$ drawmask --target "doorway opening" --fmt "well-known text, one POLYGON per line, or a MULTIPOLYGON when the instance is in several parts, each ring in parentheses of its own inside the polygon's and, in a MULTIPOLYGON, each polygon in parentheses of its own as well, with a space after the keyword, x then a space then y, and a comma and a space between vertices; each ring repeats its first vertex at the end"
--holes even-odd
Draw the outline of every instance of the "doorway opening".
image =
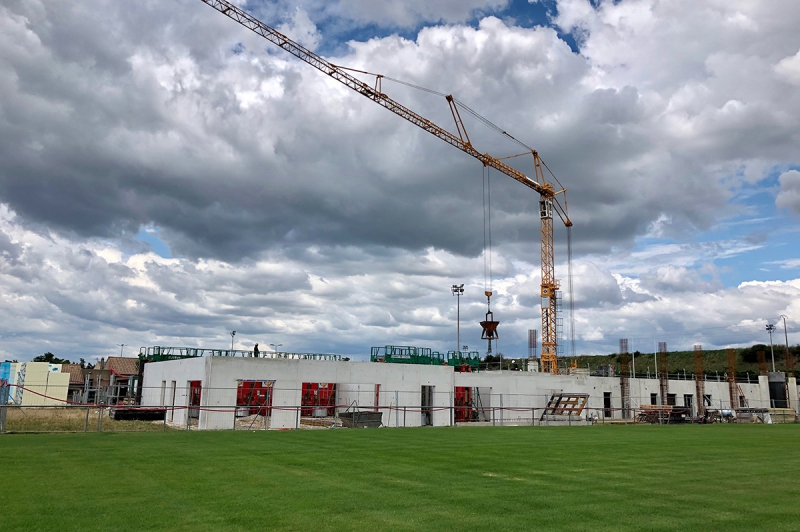
POLYGON ((199 415, 201 402, 202 388, 202 381, 196 380, 198 381, 189 381, 189 405, 188 413, 189 419, 199 419, 199 415))
POLYGON ((427 386, 423 385, 421 388, 421 426, 433 426, 433 421, 432 417, 433 413, 433 396, 434 386, 427 386))
POLYGON ((609 418, 613 417, 613 413, 611 401, 612 392, 604 392, 604 417, 609 418))

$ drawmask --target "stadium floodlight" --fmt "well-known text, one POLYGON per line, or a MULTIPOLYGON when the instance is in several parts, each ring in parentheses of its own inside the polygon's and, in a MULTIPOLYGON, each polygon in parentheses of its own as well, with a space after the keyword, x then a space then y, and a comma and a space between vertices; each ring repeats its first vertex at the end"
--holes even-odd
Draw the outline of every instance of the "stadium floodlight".
POLYGON ((460 341, 460 298, 464 291, 464 284, 457 285, 453 284, 451 288, 452 294, 457 297, 457 351, 461 352, 460 351, 461 346, 460 341))

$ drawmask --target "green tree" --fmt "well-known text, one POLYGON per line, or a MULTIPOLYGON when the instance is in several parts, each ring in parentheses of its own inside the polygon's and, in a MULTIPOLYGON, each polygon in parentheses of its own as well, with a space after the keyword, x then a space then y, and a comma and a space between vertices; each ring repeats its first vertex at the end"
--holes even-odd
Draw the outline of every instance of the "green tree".
POLYGON ((42 355, 36 356, 33 360, 33 362, 46 362, 52 364, 70 364, 71 362, 66 359, 61 359, 57 357, 51 352, 47 352, 42 355))

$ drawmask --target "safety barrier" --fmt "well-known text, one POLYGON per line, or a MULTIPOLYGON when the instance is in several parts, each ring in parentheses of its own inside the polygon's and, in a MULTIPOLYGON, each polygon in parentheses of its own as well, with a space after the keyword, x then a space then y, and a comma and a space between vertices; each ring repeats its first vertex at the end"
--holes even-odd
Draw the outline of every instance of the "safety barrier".
MULTIPOLYGON (((41 432, 108 432, 194 430, 205 428, 200 420, 218 420, 212 428, 233 430, 320 429, 359 427, 481 426, 530 426, 534 427, 603 425, 739 423, 797 423, 798 417, 796 411, 758 406, 731 410, 707 408, 702 416, 695 415, 690 408, 678 406, 641 405, 628 409, 583 407, 579 410, 545 408, 544 396, 513 396, 517 406, 503 406, 503 394, 487 395, 485 404, 453 404, 423 406, 419 404, 419 395, 411 392, 385 392, 384 397, 393 397, 394 401, 384 405, 356 400, 347 403, 329 402, 322 404, 279 404, 262 399, 256 402, 229 404, 161 404, 143 406, 120 403, 115 405, 91 404, 60 400, 23 387, 23 392, 57 403, 24 405, 8 404, 12 385, 3 387, 0 399, 6 397, 6 402, 0 402, 0 433, 41 432), (400 404, 414 397, 417 404, 400 404), (533 406, 519 406, 519 402, 528 402, 533 406), (223 420, 226 426, 220 426, 219 420, 223 420)), ((237 390, 226 388, 205 390, 207 397, 229 395, 237 390)), ((296 394, 302 390, 274 390, 288 395, 296 394)), ((157 395, 160 389, 149 389, 149 396, 157 395)), ((438 399, 444 400, 453 395, 440 393, 438 399)))

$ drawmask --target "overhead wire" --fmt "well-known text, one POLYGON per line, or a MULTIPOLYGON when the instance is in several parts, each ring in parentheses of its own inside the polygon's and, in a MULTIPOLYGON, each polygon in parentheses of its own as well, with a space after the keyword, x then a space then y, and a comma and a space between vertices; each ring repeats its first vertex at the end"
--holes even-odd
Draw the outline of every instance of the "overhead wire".
MULTIPOLYGON (((522 142, 492 122, 475 111, 463 102, 453 97, 453 100, 457 106, 471 115, 484 125, 490 129, 520 145, 527 150, 526 154, 532 152, 533 148, 522 142)), ((419 90, 446 98, 448 95, 444 93, 397 79, 388 76, 380 75, 353 69, 347 69, 375 76, 379 76, 383 79, 387 80, 419 90)))
POLYGON ((453 100, 457 105, 489 128, 508 138, 531 152, 534 151, 531 147, 520 141, 510 134, 475 111, 459 100, 453 98, 453 100))
POLYGON ((427 88, 420 86, 407 82, 386 76, 382 76, 383 79, 387 80, 419 90, 436 95, 443 97, 447 97, 446 93, 439 92, 432 89, 427 88))

